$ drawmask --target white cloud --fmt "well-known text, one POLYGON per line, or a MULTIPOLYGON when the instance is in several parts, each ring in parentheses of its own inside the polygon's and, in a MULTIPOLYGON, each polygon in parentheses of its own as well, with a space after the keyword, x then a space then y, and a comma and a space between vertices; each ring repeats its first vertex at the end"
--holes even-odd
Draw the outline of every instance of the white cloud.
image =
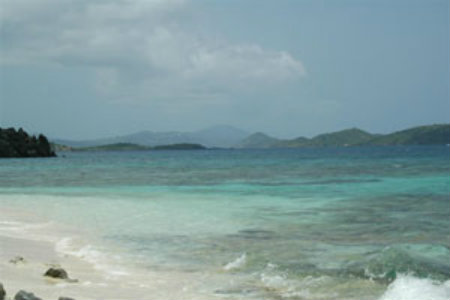
POLYGON ((181 97, 198 98, 215 96, 231 90, 259 88, 268 84, 275 84, 301 77, 306 73, 302 63, 285 51, 267 50, 256 44, 234 44, 226 41, 205 37, 185 29, 180 19, 188 3, 182 0, 136 0, 94 1, 46 0, 38 1, 0 0, 2 9, 0 26, 2 42, 0 64, 56 64, 66 66, 76 65, 93 68, 97 75, 97 91, 125 99, 172 98, 181 97))

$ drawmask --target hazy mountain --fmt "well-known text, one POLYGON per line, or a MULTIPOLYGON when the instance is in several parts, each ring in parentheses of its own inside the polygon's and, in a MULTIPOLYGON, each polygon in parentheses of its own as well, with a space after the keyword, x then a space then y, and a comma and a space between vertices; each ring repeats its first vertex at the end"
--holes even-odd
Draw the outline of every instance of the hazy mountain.
POLYGON ((267 148, 272 147, 278 144, 281 140, 278 139, 267 135, 263 133, 259 132, 257 132, 247 137, 235 145, 235 147, 240 148, 267 148))
POLYGON ((193 132, 179 132, 175 131, 165 132, 161 132, 143 131, 127 135, 100 139, 76 141, 60 139, 52 139, 52 142, 59 144, 75 147, 85 147, 103 145, 125 143, 135 144, 147 146, 152 146, 189 143, 196 144, 201 144, 208 147, 231 147, 240 141, 248 135, 248 133, 242 130, 229 126, 220 125, 193 132))
POLYGON ((303 137, 287 140, 282 140, 271 137, 263 133, 256 133, 249 136, 235 146, 239 148, 282 148, 305 147, 337 146, 344 146, 360 144, 368 141, 375 136, 371 134, 356 128, 352 128, 336 132, 323 134, 317 136, 310 139, 303 137))
POLYGON ((110 144, 95 146, 65 149, 60 149, 60 151, 79 151, 77 152, 84 151, 124 151, 157 150, 203 150, 207 148, 202 145, 198 144, 193 144, 185 143, 181 144, 161 145, 155 146, 153 147, 149 146, 145 146, 137 144, 127 143, 117 143, 115 144, 110 144))
POLYGON ((305 144, 311 140, 305 137, 299 137, 289 140, 283 140, 276 144, 277 147, 286 147, 284 148, 298 147, 305 146, 305 144))
POLYGON ((223 125, 219 125, 211 127, 191 133, 191 135, 194 139, 196 143, 199 143, 211 147, 231 147, 239 142, 249 135, 249 133, 240 129, 231 126, 223 125))
POLYGON ((316 136, 312 138, 299 137, 294 139, 284 140, 276 138, 260 132, 255 133, 250 135, 244 131, 230 126, 219 125, 193 132, 160 132, 144 131, 122 136, 101 139, 80 141, 74 141, 58 139, 53 139, 52 142, 73 147, 85 147, 123 143, 127 143, 148 146, 152 146, 176 144, 199 144, 209 147, 261 148, 281 148, 304 147, 346 146, 363 145, 421 145, 440 144, 444 145, 450 143, 450 124, 442 124, 438 125, 420 126, 384 135, 380 134, 372 134, 357 128, 353 128, 335 132, 322 134, 316 136))

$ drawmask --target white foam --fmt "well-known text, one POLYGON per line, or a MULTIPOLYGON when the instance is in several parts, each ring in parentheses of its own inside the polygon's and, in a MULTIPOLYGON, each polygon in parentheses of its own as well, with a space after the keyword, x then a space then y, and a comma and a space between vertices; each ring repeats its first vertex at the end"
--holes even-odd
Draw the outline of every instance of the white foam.
POLYGON ((246 253, 243 253, 242 255, 233 261, 226 264, 223 268, 226 271, 228 271, 241 268, 242 267, 246 264, 247 258, 247 257, 246 253))
POLYGON ((265 289, 275 291, 283 298, 319 299, 335 299, 338 295, 330 291, 325 294, 319 293, 315 290, 319 287, 326 285, 328 278, 326 277, 314 277, 310 276, 300 279, 289 279, 286 273, 275 273, 263 273, 260 275, 260 279, 265 289))
POLYGON ((67 254, 65 253, 70 252, 69 248, 72 240, 72 238, 68 237, 64 237, 55 243, 55 251, 62 254, 67 254))
POLYGON ((262 273, 261 276, 261 281, 265 287, 269 288, 270 289, 280 289, 288 286, 289 281, 288 283, 287 277, 283 274, 270 274, 262 273))
POLYGON ((26 239, 42 241, 43 240, 50 241, 52 240, 50 236, 43 234, 42 228, 43 229, 53 226, 53 222, 49 221, 50 222, 36 223, 27 223, 16 221, 11 221, 8 220, 4 221, 0 221, 0 234, 4 236, 15 238, 26 238, 26 239))
POLYGON ((85 245, 79 246, 80 242, 76 243, 74 237, 64 237, 55 244, 55 251, 60 254, 65 255, 70 255, 84 260, 96 266, 102 259, 102 254, 91 245, 85 245), (78 244, 78 246, 75 245, 78 244))
MULTIPOLYGON (((95 269, 105 272, 108 278, 113 279, 117 277, 126 276, 130 273, 120 268, 115 264, 108 261, 108 256, 104 253, 93 246, 89 244, 81 246, 76 246, 81 244, 79 242, 75 242, 75 239, 71 237, 64 237, 55 244, 55 248, 56 252, 65 255, 69 255, 74 256, 88 262, 93 265, 95 269)), ((115 256, 115 261, 119 258, 115 256)))
POLYGON ((441 283, 428 279, 421 279, 408 275, 399 275, 394 282, 391 283, 386 291, 379 300, 410 300, 414 299, 427 300, 446 300, 450 299, 450 280, 445 282, 441 283))

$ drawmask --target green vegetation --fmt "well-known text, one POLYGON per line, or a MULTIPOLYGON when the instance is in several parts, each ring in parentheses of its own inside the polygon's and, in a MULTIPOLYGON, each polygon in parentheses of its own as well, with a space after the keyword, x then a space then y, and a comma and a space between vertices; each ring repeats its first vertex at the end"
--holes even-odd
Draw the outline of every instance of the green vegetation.
POLYGON ((332 133, 327 133, 319 135, 310 139, 304 137, 300 137, 293 140, 284 141, 279 143, 278 146, 283 147, 313 147, 336 146, 350 146, 360 144, 368 141, 373 138, 372 134, 356 128, 352 128, 332 133))
POLYGON ((21 128, 17 131, 13 128, 4 129, 0 128, 0 157, 48 157, 55 156, 55 154, 51 148, 49 143, 46 137, 41 134, 37 137, 33 135, 31 136, 21 128))
POLYGON ((356 128, 354 128, 331 133, 322 134, 310 139, 304 137, 300 137, 289 140, 280 140, 266 135, 262 133, 256 133, 243 140, 238 146, 240 148, 284 148, 307 147, 343 146, 348 146, 361 144, 369 141, 374 138, 374 135, 356 128))
POLYGON ((303 137, 299 137, 291 140, 284 140, 279 142, 276 146, 279 147, 289 148, 300 147, 306 146, 309 141, 311 141, 307 138, 303 137))
POLYGON ((315 146, 347 146, 359 144, 367 142, 373 138, 373 135, 365 131, 361 130, 357 128, 353 128, 351 129, 343 130, 338 132, 318 135, 309 141, 308 144, 315 146))
POLYGON ((378 136, 370 140, 367 144, 374 145, 441 145, 450 144, 450 125, 438 125, 422 126, 400 131, 396 132, 386 135, 378 136))

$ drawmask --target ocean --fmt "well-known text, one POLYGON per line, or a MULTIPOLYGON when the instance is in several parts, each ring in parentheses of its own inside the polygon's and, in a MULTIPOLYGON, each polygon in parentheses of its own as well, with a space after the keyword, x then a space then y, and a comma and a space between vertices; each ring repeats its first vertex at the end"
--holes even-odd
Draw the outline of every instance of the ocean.
POLYGON ((177 297, 191 299, 450 299, 450 148, 445 146, 401 146, 397 147, 364 147, 301 149, 161 151, 101 152, 60 152, 58 158, 0 159, 0 208, 5 214, 22 218, 0 220, 0 234, 16 234, 54 241, 55 250, 62 255, 73 255, 91 264, 105 276, 104 284, 108 285, 119 280, 139 289, 151 285, 158 294, 148 294, 148 299, 170 299, 171 281, 178 280, 180 290, 177 297), (152 282, 146 279, 146 273, 152 274, 152 282))

